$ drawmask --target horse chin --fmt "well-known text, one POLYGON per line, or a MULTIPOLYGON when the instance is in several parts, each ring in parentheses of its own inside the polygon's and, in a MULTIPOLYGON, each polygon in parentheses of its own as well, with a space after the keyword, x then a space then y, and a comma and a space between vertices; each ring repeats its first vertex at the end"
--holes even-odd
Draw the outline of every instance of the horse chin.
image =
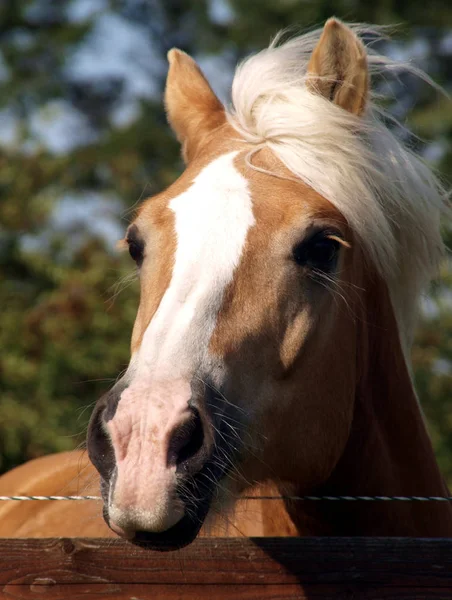
MULTIPOLYGON (((174 525, 168 529, 160 532, 142 531, 131 532, 131 534, 126 536, 120 535, 125 538, 131 543, 147 549, 159 551, 170 551, 179 549, 188 545, 194 541, 205 521, 210 509, 214 492, 216 486, 211 486, 209 490, 204 487, 204 495, 202 499, 192 497, 189 503, 190 508, 182 518, 174 525)), ((104 519, 110 528, 109 516, 107 506, 108 491, 109 487, 108 483, 102 480, 101 483, 101 490, 104 501, 103 512, 104 519)), ((198 478, 195 476, 194 481, 198 478)))
POLYGON ((129 541, 134 544, 148 549, 160 551, 170 551, 182 548, 193 542, 197 536, 209 512, 213 489, 210 493, 201 500, 198 499, 196 503, 190 503, 190 509, 175 525, 164 531, 160 532, 138 531, 135 534, 129 541))
POLYGON ((144 548, 157 551, 170 551, 177 550, 186 546, 193 542, 197 536, 202 526, 208 511, 208 506, 203 515, 198 512, 196 518, 186 515, 172 527, 165 531, 156 533, 144 531, 138 531, 133 538, 129 540, 131 543, 144 548))

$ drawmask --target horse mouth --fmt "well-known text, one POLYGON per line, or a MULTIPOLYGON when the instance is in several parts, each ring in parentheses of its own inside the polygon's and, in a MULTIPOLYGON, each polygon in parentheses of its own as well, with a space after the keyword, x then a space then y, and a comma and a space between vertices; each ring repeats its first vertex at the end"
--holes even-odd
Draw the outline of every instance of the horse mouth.
POLYGON ((178 494, 185 506, 185 514, 177 523, 167 530, 157 533, 138 530, 130 541, 135 544, 152 550, 165 551, 176 550, 186 546, 193 542, 197 536, 205 520, 210 508, 213 497, 217 488, 217 484, 224 474, 224 470, 213 467, 209 460, 201 471, 183 482, 182 490, 178 494), (207 469, 209 478, 204 477, 207 469))
POLYGON ((156 551, 172 551, 177 550, 186 546, 193 542, 197 536, 203 524, 209 508, 209 505, 205 508, 198 508, 196 514, 185 515, 176 524, 166 531, 157 533, 144 531, 137 531, 132 539, 129 540, 131 543, 144 548, 156 551))
MULTIPOLYGON (((201 471, 188 479, 184 479, 181 489, 178 493, 179 499, 183 501, 185 508, 185 513, 177 523, 165 531, 157 532, 136 530, 126 537, 130 543, 152 550, 161 551, 168 551, 180 549, 188 545, 194 541, 203 525, 209 511, 213 497, 216 492, 218 483, 225 473, 224 469, 220 469, 209 461, 201 471), (206 479, 206 470, 209 475, 206 479)), ((107 505, 108 507, 109 483, 101 479, 101 485, 102 495, 104 499, 104 506, 103 515, 106 522, 110 527, 107 505)))

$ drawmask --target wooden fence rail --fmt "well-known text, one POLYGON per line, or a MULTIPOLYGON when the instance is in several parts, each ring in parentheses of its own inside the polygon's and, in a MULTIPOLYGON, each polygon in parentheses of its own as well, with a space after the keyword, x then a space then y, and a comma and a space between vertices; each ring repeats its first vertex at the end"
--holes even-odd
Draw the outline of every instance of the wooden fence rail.
POLYGON ((0 539, 0 599, 91 600, 179 600, 184 599, 239 600, 329 600, 395 600, 452 599, 452 539, 374 538, 303 538, 199 539, 188 547, 176 552, 161 553, 139 548, 121 540, 80 538, 72 539, 60 538, 56 539, 0 539))

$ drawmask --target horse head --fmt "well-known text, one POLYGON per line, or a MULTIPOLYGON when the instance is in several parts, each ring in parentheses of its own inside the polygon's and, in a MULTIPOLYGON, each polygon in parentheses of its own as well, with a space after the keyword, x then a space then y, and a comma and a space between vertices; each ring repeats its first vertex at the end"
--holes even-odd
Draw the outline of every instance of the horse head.
POLYGON ((105 519, 118 534, 155 547, 175 548, 193 541, 210 510, 219 510, 253 483, 272 479, 301 494, 317 489, 331 477, 349 442, 356 411, 357 390, 366 383, 373 349, 365 330, 371 320, 393 350, 403 373, 418 292, 430 277, 442 248, 437 225, 442 195, 432 174, 395 139, 377 113, 369 95, 369 71, 383 67, 381 58, 367 50, 354 30, 331 18, 322 30, 269 48, 244 62, 236 72, 232 90, 233 108, 225 110, 194 61, 182 51, 171 50, 165 101, 169 122, 180 142, 186 168, 175 184, 141 205, 123 240, 139 270, 141 297, 132 336, 130 366, 114 387, 97 404, 89 426, 88 447, 91 460, 101 474, 105 519))

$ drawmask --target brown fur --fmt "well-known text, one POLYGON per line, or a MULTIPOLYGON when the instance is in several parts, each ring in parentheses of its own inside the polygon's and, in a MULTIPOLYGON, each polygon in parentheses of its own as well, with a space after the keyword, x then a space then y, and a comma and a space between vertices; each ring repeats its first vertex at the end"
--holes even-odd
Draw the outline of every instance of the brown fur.
POLYGON ((308 65, 308 73, 310 77, 307 81, 308 86, 315 91, 344 109, 359 116, 364 111, 368 92, 369 80, 366 52, 362 43, 351 30, 336 19, 331 18, 326 23, 321 37, 308 65))
POLYGON ((144 204, 135 221, 140 233, 146 240, 145 254, 140 281, 141 285, 141 301, 135 322, 131 342, 131 349, 132 353, 140 346, 143 334, 149 322, 152 318, 171 279, 176 244, 173 213, 169 209, 167 205, 168 201, 167 195, 163 193, 154 198, 151 202, 144 204))
MULTIPOLYGON (((103 520, 101 503, 92 501, 23 501, 6 501, 0 503, 0 537, 49 537, 60 536, 115 537, 103 520)), ((51 455, 30 461, 5 474, 0 477, 0 495, 99 495, 99 479, 85 452, 67 452, 51 455)))
MULTIPOLYGON (((332 356, 339 349, 344 356, 354 351, 349 332, 351 320, 341 303, 309 280, 290 259, 291 249, 315 223, 342 229, 345 240, 352 237, 342 217, 334 207, 305 185, 273 177, 270 195, 267 175, 245 168, 251 188, 257 225, 250 233, 240 266, 226 296, 211 343, 211 352, 222 357, 232 373, 241 373, 239 390, 230 391, 240 398, 254 398, 262 392, 269 404, 254 443, 259 446, 260 432, 269 438, 264 454, 256 459, 252 455, 243 469, 246 477, 254 480, 268 477, 275 472, 281 480, 303 480, 306 492, 323 479, 332 471, 335 458, 344 446, 348 432, 345 424, 351 414, 350 398, 353 394, 354 365, 350 364, 347 369, 332 356), (309 335, 314 323, 322 317, 322 328, 316 329, 315 336, 309 335), (335 430, 323 429, 321 424, 330 420, 336 424, 335 430), (313 300, 316 304, 316 313, 304 308, 313 300), (343 399, 337 392, 337 381, 342 381, 343 399), (324 364, 329 364, 329 378, 324 378, 324 364), (309 445, 309 452, 299 443, 302 439, 309 445), (304 398, 303 389, 309 390, 309 398, 304 398), (289 403, 278 401, 282 394, 289 403), (330 339, 340 340, 332 347, 330 339), (286 419, 289 413, 291 421, 289 428, 286 419), (342 418, 336 403, 344 413, 342 418), (344 427, 339 427, 343 417, 344 427)), ((288 174, 267 149, 254 158, 255 165, 283 175, 288 174)))
POLYGON ((194 158, 200 148, 205 137, 225 122, 225 115, 223 106, 213 92, 201 71, 193 59, 183 52, 177 49, 172 49, 168 54, 170 66, 165 95, 165 103, 168 119, 182 146, 183 157, 187 162, 194 158))
MULTIPOLYGON (((432 495, 445 496, 449 493, 439 471, 403 355, 392 308, 386 286, 358 255, 353 266, 357 283, 363 289, 362 300, 355 305, 357 323, 355 396, 350 434, 343 452, 329 477, 312 492, 321 495, 432 495)), ((452 532, 452 512, 449 504, 437 503, 352 503, 304 505, 287 502, 288 509, 300 531, 308 534, 355 535, 451 536, 452 532)), ((289 493, 299 493, 304 487, 290 486, 289 493)))

